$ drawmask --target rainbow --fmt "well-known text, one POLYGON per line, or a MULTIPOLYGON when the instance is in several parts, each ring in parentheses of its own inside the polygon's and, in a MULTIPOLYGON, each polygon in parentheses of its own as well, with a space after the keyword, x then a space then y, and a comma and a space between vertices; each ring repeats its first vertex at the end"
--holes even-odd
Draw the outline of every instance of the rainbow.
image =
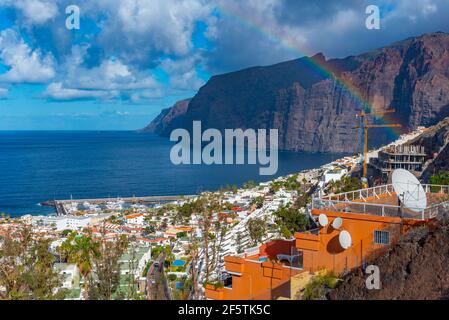
MULTIPOLYGON (((227 5, 225 9, 222 5, 216 12, 217 16, 227 18, 233 20, 243 27, 256 32, 266 38, 271 42, 293 53, 297 56, 306 58, 303 60, 313 69, 320 74, 333 80, 337 86, 347 93, 354 101, 360 109, 368 112, 375 111, 373 107, 363 96, 359 89, 347 81, 336 77, 332 71, 323 63, 317 59, 310 58, 314 54, 310 51, 307 53, 294 43, 278 32, 269 29, 264 26, 263 22, 257 21, 255 16, 251 18, 240 15, 237 8, 232 9, 227 5)), ((390 128, 385 129, 396 138, 401 134, 400 129, 390 128)), ((384 123, 391 122, 387 114, 377 119, 384 123)))

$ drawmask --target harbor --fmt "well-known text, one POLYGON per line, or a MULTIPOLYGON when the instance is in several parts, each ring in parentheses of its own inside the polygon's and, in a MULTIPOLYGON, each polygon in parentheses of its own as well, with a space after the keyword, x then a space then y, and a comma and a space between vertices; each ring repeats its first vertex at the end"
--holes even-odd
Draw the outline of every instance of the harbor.
POLYGON ((196 197, 193 195, 181 195, 177 196, 154 196, 136 197, 114 198, 81 199, 53 200, 46 201, 41 203, 41 206, 54 207, 57 216, 74 214, 79 211, 84 211, 97 212, 103 210, 122 210, 127 208, 138 209, 147 209, 148 207, 160 205, 172 202, 184 201, 196 197))

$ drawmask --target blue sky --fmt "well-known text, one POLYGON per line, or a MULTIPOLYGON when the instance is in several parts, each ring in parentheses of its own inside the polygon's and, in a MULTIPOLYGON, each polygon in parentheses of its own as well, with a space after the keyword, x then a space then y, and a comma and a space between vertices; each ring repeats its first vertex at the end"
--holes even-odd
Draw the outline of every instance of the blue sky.
POLYGON ((267 65, 290 59, 322 52, 328 57, 342 57, 367 51, 408 37, 436 31, 449 31, 449 0, 397 1, 328 0, 323 2, 299 0, 268 0, 250 1, 228 0, 70 0, 0 0, 0 130, 133 130, 145 126, 163 109, 182 99, 194 96, 198 89, 207 82, 210 76, 257 65, 267 65), (370 4, 377 4, 381 9, 381 30, 366 30, 365 25, 365 7, 370 4), (80 8, 81 29, 69 31, 65 26, 66 16, 65 7, 75 4, 80 8))

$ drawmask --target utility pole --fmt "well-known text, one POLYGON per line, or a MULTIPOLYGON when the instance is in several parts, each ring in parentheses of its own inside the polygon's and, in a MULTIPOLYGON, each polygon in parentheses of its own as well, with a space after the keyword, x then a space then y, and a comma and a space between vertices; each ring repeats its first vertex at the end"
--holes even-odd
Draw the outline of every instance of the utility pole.
POLYGON ((363 134, 363 142, 362 140, 363 148, 363 183, 367 185, 367 166, 368 144, 368 133, 369 129, 374 128, 397 128, 402 126, 399 124, 388 124, 380 125, 370 124, 368 120, 368 116, 382 116, 386 114, 393 113, 396 111, 394 109, 391 109, 381 112, 366 113, 364 110, 363 112, 356 114, 357 118, 360 118, 360 125, 355 128, 361 129, 363 134))

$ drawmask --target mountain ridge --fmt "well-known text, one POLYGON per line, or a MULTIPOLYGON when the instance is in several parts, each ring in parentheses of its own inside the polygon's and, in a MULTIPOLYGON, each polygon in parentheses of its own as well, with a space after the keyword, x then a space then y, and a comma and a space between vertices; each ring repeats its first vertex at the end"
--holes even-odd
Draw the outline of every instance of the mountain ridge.
MULTIPOLYGON (((223 130, 229 128, 279 129, 279 149, 290 151, 326 152, 357 152, 360 148, 360 133, 356 128, 356 114, 362 107, 355 96, 360 96, 375 110, 396 109, 396 113, 389 120, 402 123, 405 128, 413 129, 422 125, 427 126, 435 124, 449 114, 449 34, 438 32, 406 39, 372 51, 340 59, 326 59, 323 54, 301 58, 264 67, 254 67, 212 77, 187 104, 177 105, 171 108, 172 112, 165 110, 144 130, 167 136, 176 128, 191 129, 193 120, 202 121, 202 127, 223 130), (353 88, 354 94, 339 86, 340 81, 353 88)), ((389 142, 395 138, 386 130, 377 130, 370 140, 377 145, 389 142)))

